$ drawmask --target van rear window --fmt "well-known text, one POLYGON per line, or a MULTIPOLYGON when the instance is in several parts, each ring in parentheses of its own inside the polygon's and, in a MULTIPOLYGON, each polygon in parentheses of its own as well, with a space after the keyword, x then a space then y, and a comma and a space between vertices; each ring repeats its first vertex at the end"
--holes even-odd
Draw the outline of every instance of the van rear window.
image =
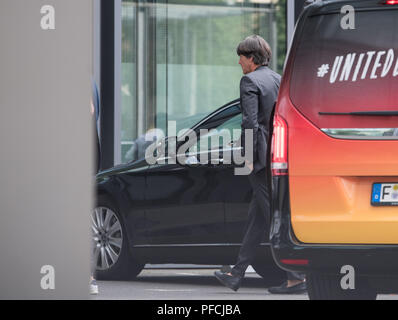
POLYGON ((398 10, 355 12, 355 29, 344 30, 340 25, 341 14, 331 14, 309 17, 305 23, 304 32, 300 35, 299 44, 295 54, 290 89, 291 100, 297 109, 301 112, 319 128, 398 128, 398 116, 372 116, 370 112, 387 111, 398 111, 398 10), (352 113, 362 113, 369 112, 367 116, 352 115, 352 113))

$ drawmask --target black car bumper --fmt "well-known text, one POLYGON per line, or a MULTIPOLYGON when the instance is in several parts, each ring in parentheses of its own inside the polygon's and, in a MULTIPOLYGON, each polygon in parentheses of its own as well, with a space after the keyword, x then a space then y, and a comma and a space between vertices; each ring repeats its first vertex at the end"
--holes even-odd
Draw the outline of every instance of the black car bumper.
POLYGON ((306 272, 318 272, 334 274, 340 274, 342 267, 348 265, 353 266, 357 275, 390 276, 398 277, 398 245, 351 245, 315 244, 301 243, 295 236, 291 227, 289 187, 288 176, 273 177, 273 215, 270 233, 270 243, 273 256, 278 266, 287 271, 306 272))

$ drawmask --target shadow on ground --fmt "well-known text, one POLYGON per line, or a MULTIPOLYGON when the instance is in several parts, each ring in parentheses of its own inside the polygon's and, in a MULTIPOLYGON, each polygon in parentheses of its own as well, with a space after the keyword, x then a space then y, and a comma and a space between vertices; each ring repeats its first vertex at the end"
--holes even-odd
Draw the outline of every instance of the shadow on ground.
MULTIPOLYGON (((217 279, 213 276, 191 275, 168 276, 152 275, 142 275, 144 276, 139 276, 133 281, 138 282, 147 283, 178 284, 182 284, 198 286, 206 286, 221 285, 217 279)), ((280 281, 266 281, 259 277, 249 277, 245 277, 242 283, 241 288, 267 288, 271 286, 280 285, 280 281)))

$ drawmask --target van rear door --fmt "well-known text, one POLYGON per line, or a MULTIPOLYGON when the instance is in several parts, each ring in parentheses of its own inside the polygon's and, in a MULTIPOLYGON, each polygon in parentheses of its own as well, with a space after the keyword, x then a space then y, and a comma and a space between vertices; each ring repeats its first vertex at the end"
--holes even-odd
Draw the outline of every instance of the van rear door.
POLYGON ((306 243, 398 244, 398 51, 398 6, 386 6, 377 1, 364 1, 374 6, 357 9, 353 0, 355 11, 355 29, 344 29, 341 25, 342 15, 337 7, 329 11, 327 5, 306 19, 293 54, 292 71, 290 75, 289 98, 290 111, 285 115, 289 128, 288 152, 292 226, 297 239, 306 243))

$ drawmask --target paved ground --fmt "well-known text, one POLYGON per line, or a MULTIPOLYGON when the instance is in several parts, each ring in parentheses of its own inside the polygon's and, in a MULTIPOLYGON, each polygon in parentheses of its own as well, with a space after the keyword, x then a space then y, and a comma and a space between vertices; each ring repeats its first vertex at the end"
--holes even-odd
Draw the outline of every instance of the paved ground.
MULTIPOLYGON (((236 293, 220 285, 213 275, 214 269, 145 269, 139 276, 136 281, 126 282, 118 282, 98 281, 100 293, 98 296, 91 296, 92 299, 114 299, 123 300, 127 299, 140 300, 308 300, 307 294, 287 295, 273 295, 268 293, 261 278, 255 273, 247 275, 240 290, 236 293)), ((398 295, 379 295, 377 299, 388 300, 398 300, 398 295)))

